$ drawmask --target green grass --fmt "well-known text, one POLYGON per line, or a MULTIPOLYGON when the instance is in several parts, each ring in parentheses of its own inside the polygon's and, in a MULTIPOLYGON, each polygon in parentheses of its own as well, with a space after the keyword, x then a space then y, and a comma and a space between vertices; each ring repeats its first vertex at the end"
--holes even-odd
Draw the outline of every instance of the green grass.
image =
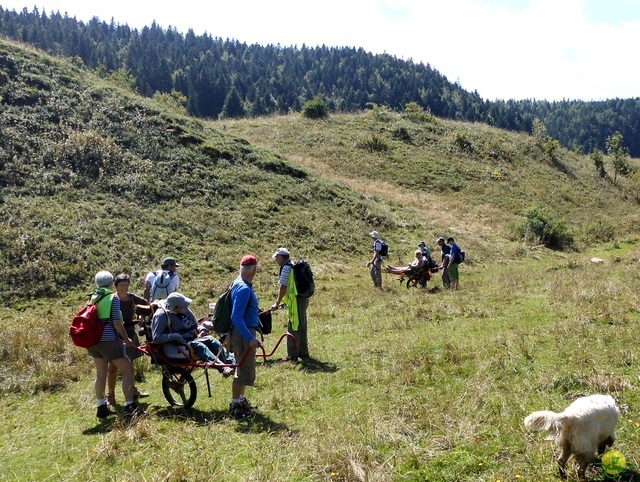
MULTIPOLYGON (((56 343, 66 343, 64 351, 79 357, 62 377, 73 372, 78 379, 62 389, 37 389, 33 395, 4 393, 0 410, 3 419, 1 464, 8 480, 38 480, 48 476, 58 480, 105 479, 189 480, 218 477, 234 480, 413 480, 488 481, 509 480, 556 480, 552 444, 525 430, 521 421, 528 413, 541 409, 561 410, 579 395, 610 392, 617 398, 624 414, 619 425, 617 446, 632 464, 638 464, 640 431, 637 390, 639 361, 635 349, 640 303, 635 287, 639 275, 638 250, 633 244, 596 252, 607 260, 604 266, 589 264, 591 253, 560 258, 543 253, 540 260, 528 259, 480 268, 471 264, 461 266, 463 290, 457 293, 440 290, 436 279, 428 290, 406 289, 387 275, 383 292, 374 291, 365 268, 342 269, 328 265, 318 272, 318 291, 309 309, 312 362, 307 367, 272 362, 258 368, 258 383, 248 396, 261 407, 254 421, 237 422, 226 417, 231 384, 214 373, 212 398, 207 397, 203 377, 198 380, 200 395, 191 413, 169 408, 162 396, 158 372, 146 366, 143 387, 153 393, 145 402, 150 416, 129 427, 117 419, 102 426, 95 418, 90 361, 60 336, 54 336, 56 343)), ((20 317, 5 311, 3 327, 29 324, 29 338, 43 339, 55 327, 61 331, 69 324, 62 316, 37 324, 25 322, 33 316, 27 311, 20 317)), ((257 291, 267 301, 276 294, 275 268, 260 272, 257 291)), ((268 336, 267 345, 272 347, 285 322, 283 315, 276 315, 275 334, 268 336)), ((38 360, 24 360, 26 370, 38 360)), ((50 309, 55 313, 65 313, 55 304, 50 309)))

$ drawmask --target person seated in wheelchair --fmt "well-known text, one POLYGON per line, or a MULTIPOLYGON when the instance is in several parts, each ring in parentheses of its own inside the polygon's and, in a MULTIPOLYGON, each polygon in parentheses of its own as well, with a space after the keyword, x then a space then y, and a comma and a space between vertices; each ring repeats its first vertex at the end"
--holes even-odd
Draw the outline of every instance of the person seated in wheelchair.
POLYGON ((415 277, 428 270, 428 265, 427 258, 424 257, 421 249, 415 251, 414 258, 413 262, 410 265, 402 267, 387 266, 386 270, 388 273, 395 274, 402 276, 415 277))
MULTIPOLYGON (((220 341, 211 336, 199 337, 197 320, 194 314, 189 308, 192 301, 183 294, 174 292, 169 295, 165 300, 159 302, 151 322, 152 343, 162 345, 163 352, 167 357, 185 360, 185 351, 205 362, 215 362, 223 364, 236 364, 233 356, 227 353, 220 341), (180 345, 184 346, 184 351, 176 347, 180 345)), ((225 378, 233 374, 234 370, 230 367, 219 367, 218 369, 225 378)))

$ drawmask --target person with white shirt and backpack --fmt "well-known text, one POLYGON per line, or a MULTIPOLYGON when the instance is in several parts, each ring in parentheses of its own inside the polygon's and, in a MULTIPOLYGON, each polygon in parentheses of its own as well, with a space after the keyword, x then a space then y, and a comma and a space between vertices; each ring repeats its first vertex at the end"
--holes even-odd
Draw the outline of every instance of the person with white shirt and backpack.
POLYGON ((373 258, 366 264, 370 271, 371 277, 376 288, 382 288, 382 268, 383 244, 387 244, 381 240, 378 232, 374 230, 368 235, 374 240, 373 247, 373 258))
POLYGON ((169 257, 164 259, 161 265, 161 269, 154 272, 149 272, 146 277, 145 284, 144 298, 150 302, 167 298, 171 293, 176 292, 179 286, 180 279, 175 269, 181 267, 174 258, 169 257))

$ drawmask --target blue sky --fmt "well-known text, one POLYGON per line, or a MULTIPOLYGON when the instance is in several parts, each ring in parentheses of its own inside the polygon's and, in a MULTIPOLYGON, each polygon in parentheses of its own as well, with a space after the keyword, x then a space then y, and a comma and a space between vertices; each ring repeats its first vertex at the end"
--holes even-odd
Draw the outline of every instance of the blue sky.
POLYGON ((48 12, 59 11, 85 21, 94 16, 139 28, 154 21, 164 27, 173 26, 183 33, 192 27, 197 34, 207 32, 220 38, 232 38, 249 43, 291 45, 356 46, 375 53, 385 52, 401 58, 427 63, 455 82, 487 99, 574 99, 593 100, 640 97, 640 55, 636 52, 640 41, 640 0, 325 0, 321 2, 292 0, 246 0, 234 2, 227 0, 183 0, 179 2, 159 2, 147 0, 115 0, 100 2, 68 0, 0 0, 2 8, 21 10, 35 6, 48 12))

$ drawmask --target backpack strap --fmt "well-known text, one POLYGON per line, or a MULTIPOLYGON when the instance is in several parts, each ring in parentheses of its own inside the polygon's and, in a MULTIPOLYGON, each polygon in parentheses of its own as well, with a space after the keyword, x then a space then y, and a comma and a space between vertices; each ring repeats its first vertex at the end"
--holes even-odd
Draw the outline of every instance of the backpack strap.
POLYGON ((157 305, 162 309, 164 313, 167 318, 167 326, 169 330, 169 333, 172 333, 172 326, 170 314, 161 304, 157 305))
MULTIPOLYGON (((96 309, 98 309, 98 306, 101 301, 105 298, 111 294, 112 293, 104 293, 98 297, 95 302, 91 302, 91 296, 92 298, 93 294, 89 294, 89 299, 86 305, 86 306, 90 306, 92 304, 96 306, 96 309)), ((106 322, 110 320, 110 318, 106 319, 100 319, 101 321, 106 322)))

